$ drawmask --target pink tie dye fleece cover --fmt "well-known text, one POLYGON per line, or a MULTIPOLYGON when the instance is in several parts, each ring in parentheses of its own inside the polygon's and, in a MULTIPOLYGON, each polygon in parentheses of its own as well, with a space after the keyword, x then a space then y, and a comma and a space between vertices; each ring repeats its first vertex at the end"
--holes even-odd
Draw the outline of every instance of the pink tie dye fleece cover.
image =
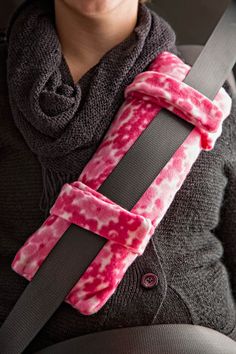
POLYGON ((222 123, 230 114, 232 100, 222 87, 213 102, 194 89, 182 82, 191 68, 175 55, 166 51, 160 54, 151 64, 146 72, 140 73, 124 91, 125 99, 101 144, 76 181, 70 184, 64 184, 56 201, 50 211, 50 215, 42 225, 26 242, 16 255, 12 264, 13 270, 27 279, 31 280, 49 253, 72 223, 80 226, 108 239, 106 243, 64 300, 85 315, 95 314, 113 294, 128 268, 137 257, 143 254, 146 246, 184 181, 192 166, 202 150, 213 150, 217 138, 222 134, 222 123), (195 126, 192 131, 132 209, 128 211, 96 191, 100 187, 132 145, 153 119, 158 119, 158 114, 163 107, 172 111, 195 126))

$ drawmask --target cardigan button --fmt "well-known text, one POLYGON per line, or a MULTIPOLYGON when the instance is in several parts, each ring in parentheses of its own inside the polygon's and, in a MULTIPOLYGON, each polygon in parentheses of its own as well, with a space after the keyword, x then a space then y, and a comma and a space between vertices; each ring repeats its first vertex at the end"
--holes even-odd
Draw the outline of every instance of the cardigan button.
POLYGON ((6 42, 7 38, 6 37, 6 33, 4 31, 0 31, 0 43, 2 43, 6 42))
POLYGON ((149 289, 155 287, 158 283, 158 278, 156 274, 152 273, 147 273, 143 275, 141 280, 141 284, 144 288, 148 288, 149 289))

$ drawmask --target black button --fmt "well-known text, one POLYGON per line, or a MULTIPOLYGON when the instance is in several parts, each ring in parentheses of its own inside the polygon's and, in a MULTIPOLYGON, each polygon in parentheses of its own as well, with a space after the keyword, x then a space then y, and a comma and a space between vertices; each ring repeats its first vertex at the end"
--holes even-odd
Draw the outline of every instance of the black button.
POLYGON ((6 33, 4 31, 0 31, 0 43, 2 43, 6 42, 7 38, 6 37, 6 33))
POLYGON ((146 288, 150 288, 148 289, 155 287, 158 283, 158 278, 156 274, 152 273, 147 273, 143 275, 141 281, 141 285, 146 288))

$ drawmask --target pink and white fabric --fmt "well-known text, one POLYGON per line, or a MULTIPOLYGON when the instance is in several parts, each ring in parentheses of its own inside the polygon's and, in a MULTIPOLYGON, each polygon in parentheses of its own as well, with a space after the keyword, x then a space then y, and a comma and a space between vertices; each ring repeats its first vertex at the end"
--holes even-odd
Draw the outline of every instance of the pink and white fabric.
POLYGON ((232 99, 222 87, 213 102, 199 92, 182 82, 191 68, 175 55, 165 51, 160 54, 151 64, 146 72, 140 73, 126 89, 124 93, 125 99, 101 144, 82 172, 77 181, 63 186, 57 199, 50 211, 50 215, 42 225, 26 242, 16 255, 12 264, 13 270, 27 279, 31 280, 49 253, 72 223, 89 230, 107 239, 106 243, 64 300, 85 315, 95 314, 103 306, 116 290, 127 269, 138 256, 142 255, 150 239, 191 169, 194 163, 202 150, 213 150, 217 139, 221 135, 223 122, 230 114, 232 99), (153 119, 158 119, 158 114, 163 107, 176 113, 180 118, 188 121, 193 124, 194 128, 161 171, 143 195, 130 211, 123 208, 97 191, 116 166, 153 119))

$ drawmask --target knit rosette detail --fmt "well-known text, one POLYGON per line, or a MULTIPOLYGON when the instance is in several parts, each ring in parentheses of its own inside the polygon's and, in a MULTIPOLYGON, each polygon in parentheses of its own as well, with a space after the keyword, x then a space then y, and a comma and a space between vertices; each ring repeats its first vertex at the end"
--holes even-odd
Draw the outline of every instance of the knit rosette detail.
MULTIPOLYGON (((221 134, 223 121, 230 115, 232 100, 222 87, 213 101, 183 82, 191 67, 186 64, 174 54, 164 51, 151 64, 146 72, 140 73, 125 90, 125 99, 103 140, 91 160, 87 163, 77 181, 63 186, 59 195, 51 209, 48 217, 39 229, 31 235, 24 245, 17 253, 12 264, 13 270, 31 281, 38 270, 53 248, 71 224, 75 224, 100 236, 108 240, 64 300, 85 315, 91 315, 97 312, 114 293, 128 268, 135 260, 137 256, 142 256, 149 241, 153 234, 158 238, 158 234, 154 231, 162 219, 202 150, 212 150, 221 134), (193 129, 130 211, 123 208, 97 191, 153 119, 158 119, 158 114, 162 108, 170 110, 193 125, 193 129)), ((135 186, 130 186, 131 194, 135 186)))

